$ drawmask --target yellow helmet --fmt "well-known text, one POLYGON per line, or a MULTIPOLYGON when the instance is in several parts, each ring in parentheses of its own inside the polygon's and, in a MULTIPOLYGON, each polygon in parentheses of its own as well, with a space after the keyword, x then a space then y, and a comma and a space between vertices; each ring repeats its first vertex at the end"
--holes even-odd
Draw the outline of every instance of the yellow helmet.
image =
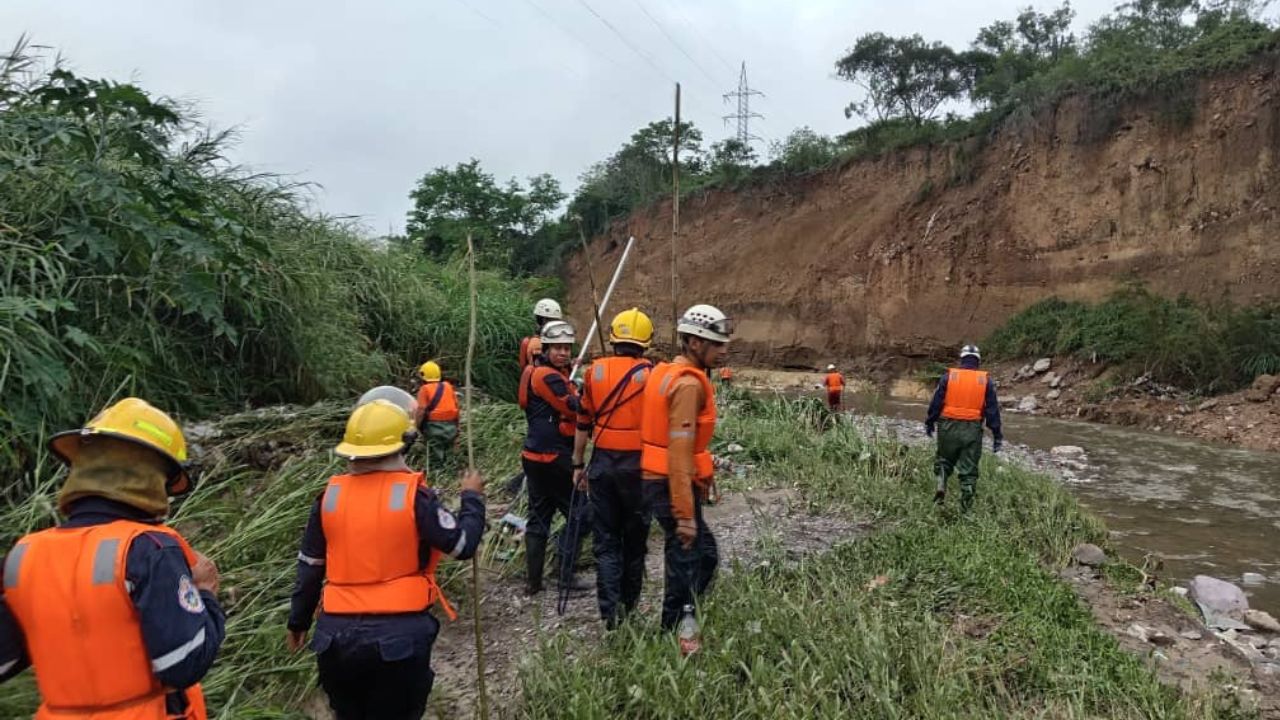
POLYGON ((348 419, 343 439, 334 449, 335 454, 350 460, 383 458, 400 452, 416 438, 412 418, 405 410, 388 400, 377 399, 357 407, 348 419))
POLYGON ((66 464, 72 464, 77 460, 82 446, 87 439, 97 436, 114 438, 146 447, 155 451, 168 461, 170 467, 169 480, 165 489, 173 496, 188 492, 193 484, 186 465, 188 457, 186 441, 178 424, 167 414, 139 398, 131 397, 119 401, 101 411, 81 429, 58 433, 50 439, 48 447, 53 454, 66 464))
POLYGON ((610 324, 610 343, 632 343, 646 348, 650 345, 653 333, 653 325, 651 319, 636 307, 618 313, 610 324))
POLYGON ((420 378, 424 381, 429 382, 437 382, 441 380, 441 367, 434 361, 428 361, 420 366, 419 371, 420 378))

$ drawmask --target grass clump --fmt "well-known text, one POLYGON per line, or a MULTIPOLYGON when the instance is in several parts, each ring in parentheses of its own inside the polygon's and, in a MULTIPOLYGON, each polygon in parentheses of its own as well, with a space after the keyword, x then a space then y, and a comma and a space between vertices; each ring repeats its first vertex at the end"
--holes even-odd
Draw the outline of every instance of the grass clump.
POLYGON ((1155 380, 1199 392, 1231 391, 1247 385, 1259 374, 1280 372, 1280 304, 1271 303, 1248 307, 1198 302, 1185 297, 1165 298, 1138 286, 1128 286, 1095 305, 1052 298, 1038 302, 1014 316, 988 338, 985 345, 995 357, 1027 358, 1051 355, 1069 355, 1121 365, 1135 374, 1147 374, 1155 380))
POLYGON ((940 718, 1046 717, 1067 718, 1247 718, 1226 698, 1185 696, 1159 682, 1141 660, 1125 653, 1046 566, 1063 561, 1076 542, 1105 540, 1105 529, 1050 480, 986 459, 975 513, 965 518, 933 506, 930 453, 902 446, 893 438, 864 435, 845 418, 823 420, 818 402, 739 397, 727 401, 719 440, 743 443, 762 476, 797 488, 816 508, 839 508, 876 521, 872 537, 842 544, 821 557, 735 568, 721 577, 705 602, 703 652, 682 660, 673 638, 640 621, 596 646, 561 635, 547 641, 539 655, 522 665, 524 712, 529 718, 828 717, 940 718), (811 429, 819 421, 828 427, 822 434, 811 429))

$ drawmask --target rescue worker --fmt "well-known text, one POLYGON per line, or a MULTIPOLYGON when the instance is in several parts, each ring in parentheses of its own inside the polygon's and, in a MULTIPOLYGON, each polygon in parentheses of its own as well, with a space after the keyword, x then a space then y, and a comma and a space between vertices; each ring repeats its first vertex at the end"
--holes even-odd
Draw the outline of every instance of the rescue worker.
POLYGON ((419 375, 422 382, 416 397, 418 408, 415 418, 419 431, 424 437, 433 467, 442 467, 456 443, 459 432, 459 408, 454 384, 442 379, 441 367, 435 361, 428 361, 419 368, 419 375))
POLYGON ((575 386, 570 381, 569 371, 573 344, 575 340, 574 328, 568 322, 552 321, 543 326, 540 339, 542 354, 523 372, 518 391, 518 403, 526 413, 527 431, 522 453, 522 465, 527 482, 530 515, 525 532, 527 573, 526 591, 532 595, 542 591, 547 539, 555 513, 559 511, 567 520, 559 542, 559 581, 562 589, 577 589, 573 576, 585 524, 588 499, 574 488, 572 454, 579 403, 575 386))
POLYGON ((54 435, 48 447, 71 470, 56 499, 64 521, 58 526, 21 537, 5 559, 0 603, 0 682, 32 665, 42 700, 36 719, 206 719, 207 713, 199 681, 210 669, 225 635, 224 615, 216 598, 220 576, 214 563, 192 549, 178 532, 162 523, 169 510, 168 497, 188 492, 195 483, 186 466, 187 448, 181 429, 167 414, 132 396, 103 410, 81 429, 54 435))
POLYGON ((538 332, 521 340, 518 358, 521 371, 533 364, 535 358, 542 354, 541 339, 541 331, 546 324, 553 321, 563 321, 563 314, 560 306, 554 299, 544 298, 535 303, 533 313, 538 332))
POLYGON ((713 480, 713 458, 708 449, 717 420, 715 393, 706 372, 723 363, 732 331, 730 318, 713 306, 701 304, 688 308, 677 324, 681 354, 671 362, 657 365, 646 380, 643 401, 641 432, 642 449, 641 464, 646 500, 664 533, 665 583, 661 622, 663 628, 672 630, 680 619, 682 608, 703 594, 713 579, 719 561, 716 540, 704 520, 702 509, 713 480))
POLYGON ((574 487, 583 491, 589 483, 593 515, 593 547, 597 565, 597 599, 602 620, 611 629, 636 608, 643 583, 650 516, 643 497, 640 470, 640 421, 645 380, 653 364, 643 357, 652 340, 653 324, 648 316, 635 307, 617 314, 610 325, 609 338, 614 355, 595 360, 585 373, 573 453, 574 487), (590 467, 584 466, 584 455, 589 438, 593 446, 590 467))
POLYGON ((984 419, 993 436, 993 452, 1001 452, 1003 441, 1000 413, 995 386, 986 371, 979 370, 980 352, 977 346, 965 344, 960 353, 959 367, 950 368, 940 379, 929 407, 925 425, 926 435, 932 438, 936 425, 938 432, 935 471, 937 478, 935 502, 941 504, 945 498, 947 481, 954 468, 959 478, 961 511, 971 510, 975 495, 982 449, 982 430, 984 419))
POLYGON ((343 439, 333 452, 349 461, 347 473, 331 477, 323 494, 314 502, 301 542, 287 628, 287 648, 297 653, 305 644, 318 605, 322 605, 311 646, 316 653, 319 679, 338 720, 356 718, 417 719, 423 715, 435 676, 430 666, 432 648, 440 627, 430 608, 437 603, 451 620, 455 615, 436 582, 436 568, 444 555, 465 561, 475 553, 485 528, 484 485, 479 473, 469 472, 461 482, 461 510, 456 515, 445 508, 423 474, 407 467, 404 453, 416 438, 412 415, 389 400, 378 399, 358 406, 349 417, 343 439))
POLYGON ((719 369, 718 378, 722 385, 727 386, 725 387, 732 385, 734 378, 734 372, 730 367, 724 366, 719 369))
POLYGON ((823 380, 823 384, 827 393, 827 403, 829 410, 834 412, 842 410, 842 401, 845 382, 843 375, 839 372, 834 364, 827 365, 827 373, 823 380))

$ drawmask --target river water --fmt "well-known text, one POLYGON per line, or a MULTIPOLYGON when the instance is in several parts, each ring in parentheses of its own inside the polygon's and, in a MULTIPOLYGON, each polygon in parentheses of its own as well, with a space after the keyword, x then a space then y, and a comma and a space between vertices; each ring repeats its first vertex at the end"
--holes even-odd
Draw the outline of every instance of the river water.
MULTIPOLYGON (((1086 451, 1089 469, 1075 473, 1079 478, 1065 482, 1087 508, 1104 519, 1111 530, 1113 545, 1129 560, 1140 565, 1144 554, 1153 553, 1164 559, 1163 577, 1180 582, 1202 573, 1238 583, 1250 597, 1251 606, 1280 615, 1280 455, 1213 445, 1178 437, 1113 426, 1005 412, 1003 416, 1006 441, 1045 451, 1060 445, 1077 445, 1086 451), (1261 585, 1242 584, 1244 572, 1260 573, 1267 578, 1261 585)), ((927 406, 917 401, 854 396, 856 410, 923 422, 927 406)))

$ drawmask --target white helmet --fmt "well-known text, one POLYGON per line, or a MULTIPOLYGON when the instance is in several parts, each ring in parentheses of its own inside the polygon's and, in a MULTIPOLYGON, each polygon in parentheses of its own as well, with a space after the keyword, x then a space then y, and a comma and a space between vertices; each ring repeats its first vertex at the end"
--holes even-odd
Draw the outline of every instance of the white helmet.
POLYGON ((536 302, 533 311, 535 319, 541 318, 547 320, 563 320, 563 315, 560 305, 554 300, 549 298, 544 298, 536 302))
POLYGON ((724 343, 729 342, 733 329, 731 320, 719 309, 711 305, 699 304, 689 308, 680 319, 677 326, 677 333, 692 335, 716 342, 724 343))
POLYGON ((829 364, 827 367, 827 371, 834 371, 838 368, 833 364, 829 364))
POLYGON ((975 345, 964 345, 960 352, 960 358, 962 359, 966 357, 973 357, 980 360, 981 358, 979 347, 975 345))
POLYGON ((411 416, 415 414, 418 404, 416 399, 413 395, 398 387, 385 385, 373 388, 362 395, 356 403, 356 408, 377 400, 386 400, 397 406, 411 416))
POLYGON ((575 329, 567 322, 557 320, 546 323, 541 330, 540 337, 543 346, 561 344, 574 344, 575 340, 575 329))

